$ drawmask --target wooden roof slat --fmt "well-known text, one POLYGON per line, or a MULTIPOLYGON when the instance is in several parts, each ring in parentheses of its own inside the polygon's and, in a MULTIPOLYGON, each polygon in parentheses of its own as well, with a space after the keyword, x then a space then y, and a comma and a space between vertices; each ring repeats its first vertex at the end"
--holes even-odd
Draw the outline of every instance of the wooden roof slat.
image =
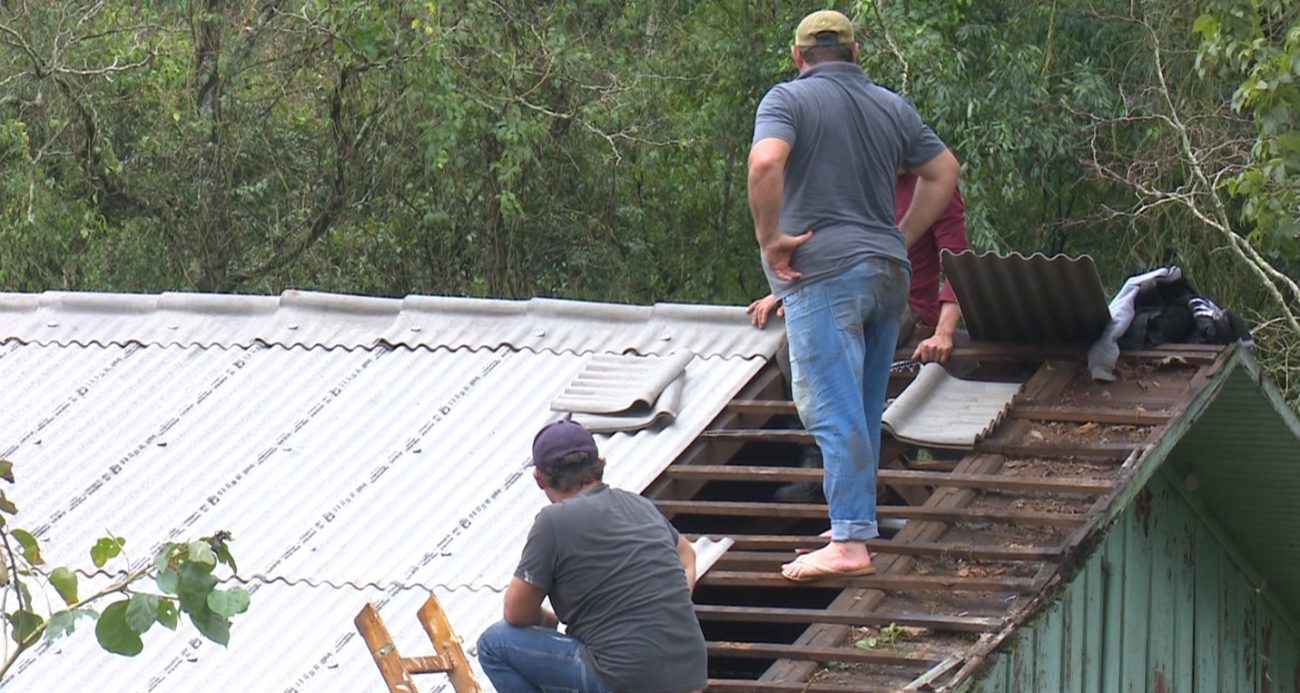
MULTIPOLYGON (((883 518, 979 522, 1032 526, 1077 527, 1087 518, 1085 514, 1046 512, 1016 511, 964 507, 956 508, 881 505, 877 509, 877 516, 883 518)), ((824 504, 782 503, 730 501, 656 500, 656 506, 666 514, 684 514, 716 516, 807 518, 824 518, 828 516, 828 507, 824 504)))
POLYGON ((725 656, 747 658, 782 658, 821 662, 832 661, 870 663, 897 666, 930 666, 943 660, 943 656, 933 653, 880 650, 866 650, 855 648, 730 641, 713 641, 708 643, 709 657, 725 656))
MULTIPOLYGON (((1017 546, 973 545, 961 542, 931 542, 879 539, 866 541, 867 547, 874 553, 913 556, 932 556, 994 561, 1039 561, 1054 560, 1060 557, 1062 549, 1056 546, 1017 546)), ((737 551, 752 550, 792 551, 797 548, 818 548, 826 543, 823 537, 800 535, 734 535, 732 549, 737 551)), ((692 541, 700 535, 686 535, 692 541)))
POLYGON ((1088 423, 1145 426, 1163 425, 1169 421, 1172 414, 1166 411, 1123 411, 1094 407, 1081 407, 1059 408, 1048 405, 1021 405, 1012 407, 1008 414, 1009 418, 1051 422, 1088 423))
POLYGON ((861 684, 792 683, 786 682, 770 682, 748 679, 708 679, 707 690, 711 693, 896 693, 898 687, 865 686, 861 684))
POLYGON ((895 611, 876 611, 865 614, 857 612, 817 609, 737 606, 698 605, 694 608, 700 620, 739 622, 803 623, 831 623, 862 626, 883 626, 892 624, 931 629, 936 631, 982 633, 999 628, 1004 620, 999 617, 934 615, 895 611))
MULTIPOLYGON (((1060 477, 1048 478, 1019 477, 1006 475, 969 474, 925 471, 882 469, 878 471, 878 481, 893 485, 905 485, 1007 490, 1056 493, 1077 493, 1090 495, 1110 491, 1114 486, 1114 480, 1060 477)), ((816 468, 746 465, 698 465, 670 467, 666 473, 672 477, 710 480, 783 482, 820 481, 824 471, 816 468)))
POLYGON ((777 571, 739 571, 711 570, 700 578, 700 585, 714 585, 783 588, 805 588, 814 587, 837 588, 857 588, 899 591, 921 591, 938 590, 972 592, 1000 592, 1029 593, 1037 590, 1037 583, 1030 578, 970 576, 966 577, 904 574, 896 575, 876 575, 856 577, 826 577, 814 581, 798 582, 788 580, 777 571))

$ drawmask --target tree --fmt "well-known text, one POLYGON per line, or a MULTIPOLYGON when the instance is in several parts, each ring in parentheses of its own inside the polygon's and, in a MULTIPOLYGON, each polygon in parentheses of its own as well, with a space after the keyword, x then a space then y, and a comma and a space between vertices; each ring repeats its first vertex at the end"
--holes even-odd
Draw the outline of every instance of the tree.
MULTIPOLYGON (((0 629, 15 642, 0 664, 0 680, 21 655, 38 642, 72 635, 79 620, 94 622, 97 641, 106 651, 132 657, 143 650, 142 636, 156 623, 175 631, 183 613, 203 636, 224 646, 229 642, 231 618, 249 608, 249 593, 240 586, 222 590, 213 570, 219 565, 227 565, 233 574, 237 568, 228 544, 233 539, 225 531, 190 542, 165 542, 155 551, 151 562, 133 563, 125 558, 125 538, 110 535, 99 539, 89 550, 95 569, 103 569, 111 560, 122 559, 127 567, 88 594, 82 594, 77 572, 65 566, 51 567, 45 563, 37 537, 22 528, 11 526, 9 518, 17 514, 17 506, 0 490, 0 602, 6 620, 0 629), (62 605, 42 607, 40 598, 52 591, 62 605), (157 593, 142 588, 147 578, 153 580, 157 593), (94 607, 112 597, 120 597, 97 612, 94 607)), ((13 463, 0 459, 0 479, 14 484, 13 463)))

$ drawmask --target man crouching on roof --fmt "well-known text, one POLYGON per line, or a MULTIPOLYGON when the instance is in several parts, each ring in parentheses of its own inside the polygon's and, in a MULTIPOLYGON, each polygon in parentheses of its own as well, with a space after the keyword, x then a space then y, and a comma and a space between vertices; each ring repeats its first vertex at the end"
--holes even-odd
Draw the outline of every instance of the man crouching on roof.
POLYGON ((604 462, 589 431, 576 421, 560 420, 541 428, 532 443, 534 478, 551 503, 537 514, 512 581, 504 594, 504 619, 488 628, 477 641, 478 661, 498 691, 635 691, 673 693, 703 690, 707 679, 707 649, 691 600, 695 577, 695 551, 648 499, 603 484, 604 462), (548 595, 555 612, 541 606, 548 595), (555 631, 559 622, 566 623, 566 634, 555 631))

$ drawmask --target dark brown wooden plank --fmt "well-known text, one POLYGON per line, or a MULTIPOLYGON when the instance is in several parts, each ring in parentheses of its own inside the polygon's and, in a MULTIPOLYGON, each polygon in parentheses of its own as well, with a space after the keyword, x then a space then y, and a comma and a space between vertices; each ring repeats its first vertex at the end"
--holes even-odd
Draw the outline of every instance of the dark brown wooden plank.
POLYGON ((784 588, 804 588, 813 587, 836 588, 857 588, 900 591, 929 591, 938 590, 962 592, 1002 592, 1031 593, 1037 590, 1034 579, 1024 578, 971 576, 967 577, 926 575, 877 575, 857 577, 829 577, 807 582, 795 582, 787 579, 775 571, 739 571, 711 570, 700 579, 700 585, 784 588))
POLYGON ((1113 409, 1092 408, 1086 407, 1058 408, 1047 405, 1019 405, 1012 408, 1008 414, 1009 418, 1051 422, 1091 423, 1143 426, 1164 425, 1170 418, 1171 414, 1164 411, 1120 411, 1113 409))
MULTIPOLYGON (((1006 561, 1040 561, 1055 560, 1061 556, 1062 548, 1053 546, 1005 546, 983 545, 977 546, 964 543, 954 543, 877 539, 866 541, 868 548, 876 554, 953 558, 963 558, 969 560, 1006 561)), ((799 535, 734 535, 732 550, 741 551, 752 550, 785 551, 793 552, 797 548, 818 548, 826 543, 823 537, 799 535)), ((701 535, 687 535, 689 540, 693 541, 701 535)))
POLYGON ((990 439, 976 443, 975 450, 987 454, 998 454, 1012 458, 1085 458, 1091 460, 1122 462, 1135 449, 1146 447, 1147 443, 1026 443, 1022 442, 1010 443, 1003 441, 990 439))
POLYGON ((803 430, 789 429, 726 429, 722 430, 706 430, 699 435, 698 440, 712 442, 769 442, 782 443, 813 444, 814 440, 811 434, 803 430))
MULTIPOLYGON (((1088 345, 1011 343, 974 341, 954 348, 951 358, 955 360, 1018 361, 1041 362, 1051 360, 1082 362, 1086 357, 1088 345)), ((1129 360, 1156 360, 1174 358, 1191 365, 1197 365, 1213 362, 1224 347, 1211 345, 1200 345, 1178 344, 1146 350, 1122 351, 1119 358, 1129 360)), ((910 358, 911 350, 898 350, 895 356, 896 360, 910 358)))
POLYGON ((730 401, 726 406, 727 410, 736 412, 769 414, 770 415, 797 415, 797 410, 793 402, 788 400, 744 400, 738 399, 730 401))
MULTIPOLYGON (((977 508, 953 508, 898 506, 877 507, 877 516, 883 518, 898 518, 960 522, 981 522, 1033 526, 1076 527, 1086 518, 1084 514, 1036 512, 977 508)), ((719 501, 686 501, 660 500, 655 502, 662 512, 669 515, 684 514, 688 515, 805 518, 828 518, 828 507, 824 504, 719 501)))
POLYGON ((795 683, 768 682, 748 679, 708 679, 707 689, 708 693, 897 693, 897 687, 884 687, 855 684, 795 683))
MULTIPOLYGON (((892 485, 950 487, 1058 493, 1074 493, 1091 495, 1108 491, 1114 487, 1114 481, 1063 477, 1042 478, 995 475, 965 474, 908 470, 883 469, 878 471, 878 481, 892 485)), ((698 465, 693 467, 677 467, 666 470, 669 475, 680 478, 737 481, 781 482, 820 481, 823 473, 822 469, 743 465, 698 465)))
POLYGON ((783 623, 834 623, 858 626, 883 626, 894 624, 946 632, 967 632, 978 633, 990 631, 1002 626, 1002 619, 990 617, 932 615, 893 611, 875 611, 867 614, 845 611, 767 607, 696 605, 696 614, 700 620, 736 622, 783 623))
POLYGON ((731 657, 765 659, 781 658, 820 662, 841 662, 870 663, 894 666, 906 666, 925 667, 934 665, 943 659, 942 655, 932 653, 893 651, 884 649, 874 650, 840 647, 826 647, 770 643, 720 641, 707 643, 709 657, 731 657))

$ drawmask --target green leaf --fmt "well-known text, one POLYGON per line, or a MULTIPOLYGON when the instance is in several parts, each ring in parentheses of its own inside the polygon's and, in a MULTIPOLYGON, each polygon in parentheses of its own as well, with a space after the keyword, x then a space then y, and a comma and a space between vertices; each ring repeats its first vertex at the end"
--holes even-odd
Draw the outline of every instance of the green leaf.
POLYGON ((235 560, 228 547, 224 542, 216 546, 215 551, 218 560, 222 563, 230 566, 232 573, 238 572, 235 560))
POLYGON ((14 528, 11 533, 13 537, 17 540, 22 548, 22 553, 29 563, 33 565, 40 565, 44 563, 43 559, 40 553, 39 543, 32 534, 22 529, 14 528))
POLYGON ((165 568, 160 571, 156 578, 156 583, 161 591, 167 594, 177 594, 178 592, 180 579, 179 574, 176 570, 169 568, 165 568))
POLYGON ((129 602, 124 599, 111 604, 106 607, 98 620, 95 630, 97 639, 103 649, 116 654, 127 656, 134 656, 143 650, 143 643, 138 633, 129 627, 126 616, 129 602))
POLYGON ((215 590, 210 593, 207 598, 207 604, 210 609, 221 616, 228 618, 246 611, 250 602, 250 597, 247 591, 241 587, 235 587, 227 591, 215 590))
POLYGON ((43 623, 43 619, 36 613, 25 610, 19 610, 5 615, 11 626, 11 634, 16 643, 20 644, 27 640, 43 623))
POLYGON ((0 491, 0 512, 4 512, 10 514, 16 514, 18 510, 15 504, 4 495, 3 491, 0 491))
POLYGON ((110 560, 120 555, 122 548, 126 542, 124 538, 110 536, 99 538, 90 550, 92 561, 96 567, 102 567, 110 560))
POLYGON ((191 622, 199 632, 210 640, 227 647, 229 640, 229 620, 205 607, 197 612, 189 612, 191 622))
POLYGON ((1219 22, 1213 15, 1203 14, 1196 19, 1193 24, 1193 30, 1205 38, 1210 38, 1219 34, 1219 22))
POLYGON ((188 549, 188 560, 193 562, 207 565, 211 567, 215 567, 217 560, 215 555, 211 546, 207 541, 199 540, 190 543, 188 549))
POLYGON ((126 624, 131 630, 139 634, 144 634, 157 620, 159 597, 148 594, 135 594, 129 600, 125 615, 126 624))
POLYGON ((179 615, 175 601, 171 599, 163 598, 158 601, 157 621, 165 627, 171 630, 175 630, 179 621, 179 615))
POLYGON ((186 562, 181 566, 177 594, 180 600, 181 610, 188 614, 194 615, 207 609, 207 597, 218 582, 216 578, 211 575, 211 566, 190 562, 186 562))
POLYGON ((13 474, 13 462, 7 459, 0 459, 0 478, 11 483, 16 482, 13 474))
POLYGON ((168 542, 161 547, 154 557, 154 567, 160 572, 168 569, 171 564, 171 557, 175 551, 180 545, 172 542, 168 542))
POLYGON ((64 635, 71 635, 75 630, 75 623, 78 618, 89 618, 93 619, 98 615, 91 609, 75 609, 73 610, 63 610, 51 614, 46 630, 43 636, 45 640, 53 640, 64 635))
POLYGON ((77 602, 77 591, 78 583, 76 575, 68 568, 61 566, 52 571, 49 576, 49 580, 65 603, 70 606, 77 602))

